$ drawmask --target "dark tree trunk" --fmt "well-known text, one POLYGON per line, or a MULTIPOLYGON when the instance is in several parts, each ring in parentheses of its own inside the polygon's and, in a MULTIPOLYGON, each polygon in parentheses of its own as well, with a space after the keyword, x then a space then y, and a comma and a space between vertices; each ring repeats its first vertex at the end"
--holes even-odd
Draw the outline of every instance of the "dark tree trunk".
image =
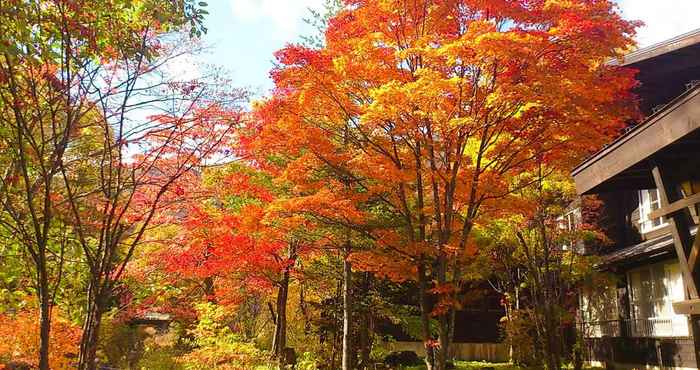
POLYGON ((104 313, 106 300, 103 293, 99 287, 96 287, 92 283, 88 295, 88 302, 86 319, 83 325, 83 333, 81 338, 78 370, 95 370, 97 366, 97 351, 99 332, 101 324, 102 314, 104 313))
MULTIPOLYGON (((357 313, 360 315, 360 323, 358 329, 358 343, 360 359, 363 369, 369 369, 371 351, 373 343, 372 337, 373 329, 371 307, 363 305, 361 312, 357 313)), ((364 273, 364 281, 362 285, 362 293, 365 297, 368 295, 371 288, 372 280, 372 276, 368 273, 364 273)))
POLYGON ((332 338, 331 349, 331 357, 330 362, 331 364, 331 368, 335 368, 335 364, 337 351, 337 341, 338 343, 337 336, 337 332, 333 332, 332 338))
POLYGON ((556 315, 553 311, 553 306, 545 305, 543 312, 545 341, 546 351, 546 361, 548 370, 559 370, 561 367, 560 344, 561 344, 558 331, 558 321, 556 315))
POLYGON ((343 332, 342 355, 342 370, 349 370, 353 369, 353 362, 352 340, 351 336, 353 315, 352 308, 352 266, 349 257, 351 250, 351 246, 349 242, 345 246, 343 265, 343 332))
POLYGON ((51 312, 51 297, 49 291, 48 277, 43 265, 39 269, 38 278, 39 276, 39 297, 40 309, 39 313, 40 331, 39 365, 39 369, 44 370, 49 370, 50 366, 49 362, 50 340, 51 312))
POLYGON ((206 298, 208 302, 216 304, 215 290, 214 283, 214 279, 211 277, 206 277, 203 281, 203 290, 206 296, 206 298))
POLYGON ((418 286, 419 302, 421 314, 421 328, 424 346, 426 353, 425 361, 427 370, 435 370, 435 356, 432 335, 430 329, 430 314, 431 308, 428 299, 428 278, 426 275, 425 263, 421 260, 418 265, 418 286))
POLYGON ((362 368, 369 369, 371 350, 372 346, 371 317, 369 312, 363 312, 361 321, 359 329, 359 345, 360 359, 362 364, 362 368))
POLYGON ((450 345, 448 337, 449 337, 449 329, 448 327, 449 313, 447 314, 443 314, 438 317, 438 348, 435 355, 435 370, 442 370, 446 369, 446 365, 448 357, 448 353, 450 345))
POLYGON ((301 312, 304 319, 304 333, 308 335, 311 331, 311 324, 308 311, 307 304, 304 293, 304 287, 302 283, 299 292, 299 307, 301 312))
MULTIPOLYGON (((437 317, 438 327, 438 345, 434 355, 435 370, 445 370, 447 362, 450 344, 450 324, 449 324, 451 315, 455 308, 451 307, 448 307, 447 312, 441 314, 437 317)), ((438 284, 443 285, 447 284, 447 258, 442 251, 437 259, 437 276, 438 284)))
MULTIPOLYGON (((456 259, 453 265, 453 272, 455 277, 454 282, 455 286, 454 291, 451 293, 453 302, 457 302, 460 293, 462 288, 461 281, 462 272, 461 265, 456 259)), ((447 339, 451 347, 454 342, 454 336, 456 317, 456 308, 451 306, 449 312, 448 331, 448 335, 447 339)))
POLYGON ((286 315, 286 311, 288 298, 289 276, 289 270, 285 269, 282 274, 282 278, 279 284, 276 305, 275 334, 274 332, 272 348, 273 357, 280 359, 280 362, 283 358, 283 352, 286 345, 286 328, 287 324, 286 315))

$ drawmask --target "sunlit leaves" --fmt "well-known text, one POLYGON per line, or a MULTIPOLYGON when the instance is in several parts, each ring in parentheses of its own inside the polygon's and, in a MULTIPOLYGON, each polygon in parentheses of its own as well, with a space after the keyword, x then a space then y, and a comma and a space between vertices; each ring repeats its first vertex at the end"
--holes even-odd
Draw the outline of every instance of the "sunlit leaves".
MULTIPOLYGON (((607 65, 606 61, 633 43, 635 23, 623 20, 610 1, 528 1, 468 0, 402 2, 350 1, 329 23, 325 41, 314 48, 291 44, 276 54, 279 65, 271 72, 276 85, 273 96, 255 107, 260 121, 251 144, 263 166, 273 169, 279 183, 288 184, 292 196, 279 204, 280 210, 310 215, 328 224, 342 225, 372 239, 373 247, 352 257, 357 266, 398 280, 415 278, 416 269, 408 267, 424 258, 437 265, 466 260, 476 249, 469 231, 490 219, 517 217, 531 205, 515 194, 536 180, 538 165, 565 171, 616 133, 633 113, 633 71, 607 65)), ((428 271, 429 279, 441 287, 460 281, 459 273, 428 271)), ((452 290, 433 290, 449 307, 452 290)))

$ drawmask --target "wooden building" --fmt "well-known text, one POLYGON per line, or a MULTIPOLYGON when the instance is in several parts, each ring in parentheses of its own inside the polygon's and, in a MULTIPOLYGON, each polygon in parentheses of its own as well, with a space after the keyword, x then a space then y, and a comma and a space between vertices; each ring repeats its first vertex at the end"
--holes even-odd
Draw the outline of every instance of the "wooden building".
POLYGON ((581 327, 586 338, 588 360, 614 369, 637 368, 698 368, 700 363, 700 265, 700 238, 696 238, 700 198, 700 29, 627 55, 621 63, 639 70, 640 85, 637 92, 646 118, 573 170, 573 175, 579 194, 597 194, 604 203, 604 210, 599 222, 614 242, 614 246, 591 251, 601 256, 600 267, 616 276, 615 283, 581 299, 581 327))
MULTIPOLYGON (((505 362, 509 360, 508 346, 503 341, 500 324, 505 312, 501 302, 501 294, 495 292, 491 286, 485 283, 473 283, 464 285, 463 290, 458 296, 460 303, 460 309, 456 311, 454 336, 449 358, 459 360, 500 362, 505 362)), ((406 325, 392 322, 386 319, 379 319, 376 323, 375 331, 386 341, 385 345, 392 351, 414 351, 420 356, 425 356, 424 344, 419 339, 418 327, 414 327, 411 334, 406 325)), ((419 312, 417 290, 411 284, 406 284, 403 288, 396 291, 396 296, 382 296, 395 304, 413 307, 414 312, 419 312)))

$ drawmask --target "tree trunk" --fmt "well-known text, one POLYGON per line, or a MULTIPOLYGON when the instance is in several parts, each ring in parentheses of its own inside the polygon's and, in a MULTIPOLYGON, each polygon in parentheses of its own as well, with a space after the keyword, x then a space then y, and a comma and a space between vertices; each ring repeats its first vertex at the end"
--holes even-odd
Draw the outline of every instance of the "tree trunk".
POLYGON ((330 364, 331 362, 331 368, 335 368, 335 364, 337 351, 337 345, 336 345, 338 341, 337 338, 337 331, 334 331, 332 336, 331 349, 331 359, 330 364))
POLYGON ((556 315, 553 311, 552 303, 547 303, 545 296, 541 295, 534 300, 535 306, 536 322, 538 329, 540 340, 540 348, 546 370, 559 370, 561 367, 561 359, 559 347, 558 322, 556 315))
POLYGON ((39 369, 44 370, 49 370, 50 368, 49 360, 50 340, 51 308, 51 298, 49 290, 48 278, 45 269, 43 267, 39 267, 39 298, 40 310, 39 314, 40 330, 39 366, 39 369))
MULTIPOLYGON (((270 349, 272 359, 276 359, 281 354, 278 352, 279 332, 279 326, 278 322, 279 322, 277 315, 271 303, 268 301, 268 305, 274 325, 273 337, 270 349)), ((279 299, 279 287, 278 290, 278 295, 276 307, 278 305, 279 299)))
POLYGON ((360 359, 363 369, 369 369, 370 357, 371 353, 372 341, 370 329, 370 316, 368 312, 363 312, 361 324, 359 330, 359 339, 360 359))
MULTIPOLYGON (((445 370, 449 352, 450 342, 450 321, 454 308, 450 305, 445 312, 437 316, 438 326, 438 346, 434 352, 434 370, 445 370)), ((443 252, 441 252, 437 261, 436 277, 439 285, 442 286, 447 284, 447 259, 443 252)))
POLYGON ((427 370, 435 370, 435 364, 434 347, 432 341, 432 335, 430 329, 430 307, 427 294, 428 288, 428 283, 426 273, 425 265, 423 261, 418 262, 418 284, 419 302, 421 314, 421 327, 424 346, 426 354, 425 361, 427 370))
POLYGON ((544 307, 544 327, 546 351, 547 370, 558 370, 561 368, 560 345, 557 327, 558 321, 553 311, 552 313, 552 307, 544 307))
POLYGON ((438 348, 435 354, 435 363, 434 370, 442 370, 446 369, 446 365, 448 357, 450 344, 449 341, 449 326, 448 322, 450 313, 449 312, 446 314, 440 315, 438 319, 438 348))
POLYGON ((304 333, 308 335, 311 331, 311 324, 308 311, 307 304, 305 298, 303 281, 300 286, 299 295, 299 307, 301 312, 304 319, 304 333))
POLYGON ((286 328, 287 324, 286 317, 286 311, 288 298, 289 276, 289 270, 285 269, 282 274, 282 278, 279 285, 276 306, 277 313, 275 323, 275 333, 273 339, 273 345, 272 347, 273 357, 278 358, 281 362, 283 359, 283 352, 286 345, 286 328))
POLYGON ((212 277, 206 277, 203 281, 203 290, 206 296, 206 298, 208 302, 216 304, 217 302, 215 295, 215 292, 214 281, 212 277))
POLYGON ((83 325, 83 331, 80 344, 79 363, 78 370, 95 370, 97 366, 97 359, 96 355, 98 342, 99 333, 104 306, 106 300, 101 292, 91 284, 89 291, 87 312, 86 319, 83 325))
POLYGON ((351 326, 353 313, 352 310, 352 266, 349 259, 351 248, 350 243, 347 241, 344 252, 343 271, 343 331, 342 354, 342 370, 349 370, 353 369, 352 347, 351 332, 351 326))
MULTIPOLYGON (((515 350, 513 341, 509 339, 509 358, 511 363, 516 364, 521 359, 515 359, 515 350)), ((520 307, 519 302, 519 288, 517 284, 515 284, 514 291, 514 296, 515 300, 514 305, 515 312, 519 312, 520 307)), ((513 317, 513 303, 508 302, 506 314, 507 312, 508 323, 512 323, 513 317)))
POLYGON ((583 370, 583 362, 584 360, 583 353, 585 346, 583 340, 582 335, 579 331, 578 325, 574 324, 573 327, 575 342, 573 352, 572 354, 573 370, 583 370))
MULTIPOLYGON (((453 302, 457 302, 462 288, 461 280, 462 272, 461 265, 458 259, 455 259, 453 266, 453 279, 454 289, 451 294, 451 298, 453 302)), ((448 335, 447 339, 448 343, 448 350, 454 342, 454 337, 456 318, 456 308, 451 305, 449 313, 448 330, 448 335)))
MULTIPOLYGON (((360 360, 362 365, 361 369, 369 369, 370 364, 371 350, 373 342, 372 339, 373 328, 371 311, 370 307, 363 305, 361 312, 359 313, 361 316, 358 336, 360 360)), ((362 293, 363 297, 367 297, 371 288, 372 281, 372 277, 370 273, 364 273, 363 276, 362 293)))

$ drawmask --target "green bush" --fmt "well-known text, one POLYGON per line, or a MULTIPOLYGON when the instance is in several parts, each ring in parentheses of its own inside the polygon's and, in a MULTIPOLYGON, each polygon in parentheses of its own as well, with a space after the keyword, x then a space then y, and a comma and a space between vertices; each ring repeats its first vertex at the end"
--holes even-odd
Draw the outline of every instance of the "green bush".
POLYGON ((136 368, 143 370, 182 370, 186 368, 177 359, 178 355, 180 355, 180 351, 179 351, 173 347, 157 347, 145 351, 136 368))
POLYGON ((190 343, 194 349, 190 352, 180 357, 179 360, 185 369, 192 370, 219 369, 217 370, 253 369, 266 364, 269 354, 256 347, 255 343, 246 340, 241 336, 235 333, 225 324, 228 320, 226 311, 220 306, 211 303, 197 304, 197 310, 199 314, 198 324, 188 332, 192 337, 190 343))

